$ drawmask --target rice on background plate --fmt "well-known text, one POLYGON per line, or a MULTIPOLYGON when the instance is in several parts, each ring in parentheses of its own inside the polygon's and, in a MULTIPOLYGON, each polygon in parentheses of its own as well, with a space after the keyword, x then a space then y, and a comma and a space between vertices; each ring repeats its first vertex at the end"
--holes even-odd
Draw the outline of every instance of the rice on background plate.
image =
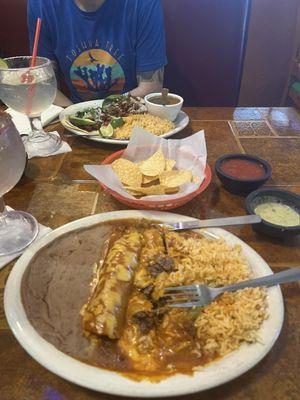
POLYGON ((133 128, 137 126, 144 129, 153 134, 159 136, 173 130, 175 127, 174 123, 166 119, 161 118, 150 114, 137 114, 123 117, 125 124, 120 127, 115 129, 115 139, 129 139, 131 135, 133 128))

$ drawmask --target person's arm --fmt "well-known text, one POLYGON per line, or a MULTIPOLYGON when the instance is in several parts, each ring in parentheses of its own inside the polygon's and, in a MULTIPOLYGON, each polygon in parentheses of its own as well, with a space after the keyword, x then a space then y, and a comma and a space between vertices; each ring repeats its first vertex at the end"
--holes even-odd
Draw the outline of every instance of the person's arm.
POLYGON ((138 86, 134 89, 130 91, 131 95, 139 97, 143 97, 150 93, 156 92, 160 92, 161 91, 163 86, 164 68, 161 68, 156 70, 152 71, 141 72, 137 73, 137 78, 138 86))
POLYGON ((131 90, 131 94, 139 97, 143 97, 148 94, 154 92, 160 92, 163 86, 164 68, 167 62, 166 55, 163 15, 160 0, 150 0, 146 2, 142 2, 139 10, 137 26, 136 59, 136 67, 137 87, 131 90))

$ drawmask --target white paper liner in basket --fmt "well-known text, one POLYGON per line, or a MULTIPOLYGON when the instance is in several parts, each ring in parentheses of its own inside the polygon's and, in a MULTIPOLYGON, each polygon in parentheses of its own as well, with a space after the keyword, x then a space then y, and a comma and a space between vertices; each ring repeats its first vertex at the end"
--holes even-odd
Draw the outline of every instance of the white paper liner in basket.
MULTIPOLYGON (((183 139, 173 139, 168 140, 154 135, 146 131, 141 128, 135 127, 131 136, 130 141, 122 157, 134 162, 142 161, 149 158, 156 151, 161 148, 165 158, 177 160, 174 169, 183 169, 190 170, 194 176, 198 176, 200 184, 189 183, 182 185, 178 193, 170 195, 150 195, 141 197, 140 199, 154 201, 176 199, 189 194, 198 189, 205 177, 205 172, 207 153, 204 132, 203 130, 193 135, 183 139)), ((137 199, 127 192, 117 176, 109 165, 84 165, 84 169, 91 175, 110 189, 129 199, 137 199)))

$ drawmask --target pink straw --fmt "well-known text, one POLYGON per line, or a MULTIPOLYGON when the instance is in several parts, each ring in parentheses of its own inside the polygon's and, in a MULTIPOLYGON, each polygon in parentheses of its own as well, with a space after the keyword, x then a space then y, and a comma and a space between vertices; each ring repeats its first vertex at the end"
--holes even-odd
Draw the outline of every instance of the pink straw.
POLYGON ((41 18, 38 18, 37 21, 35 33, 34 43, 33 48, 32 57, 30 67, 34 67, 35 65, 37 53, 39 41, 40 34, 41 28, 41 18))
MULTIPOLYGON (((32 56, 30 64, 30 68, 35 66, 38 47, 41 28, 41 18, 38 18, 37 21, 35 33, 33 49, 32 56)), ((31 110, 33 97, 34 95, 34 86, 30 84, 29 88, 29 92, 28 101, 26 109, 26 114, 29 114, 31 110)), ((30 75, 28 71, 24 77, 24 82, 29 83, 33 81, 34 77, 30 75)))

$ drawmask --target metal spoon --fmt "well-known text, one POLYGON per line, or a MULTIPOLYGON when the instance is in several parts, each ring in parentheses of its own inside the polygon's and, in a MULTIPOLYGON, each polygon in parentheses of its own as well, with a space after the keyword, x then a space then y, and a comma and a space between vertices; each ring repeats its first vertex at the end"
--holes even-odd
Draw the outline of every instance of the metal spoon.
POLYGON ((163 88, 161 92, 162 98, 162 105, 167 105, 167 101, 168 101, 167 99, 169 91, 169 89, 165 88, 163 88))

